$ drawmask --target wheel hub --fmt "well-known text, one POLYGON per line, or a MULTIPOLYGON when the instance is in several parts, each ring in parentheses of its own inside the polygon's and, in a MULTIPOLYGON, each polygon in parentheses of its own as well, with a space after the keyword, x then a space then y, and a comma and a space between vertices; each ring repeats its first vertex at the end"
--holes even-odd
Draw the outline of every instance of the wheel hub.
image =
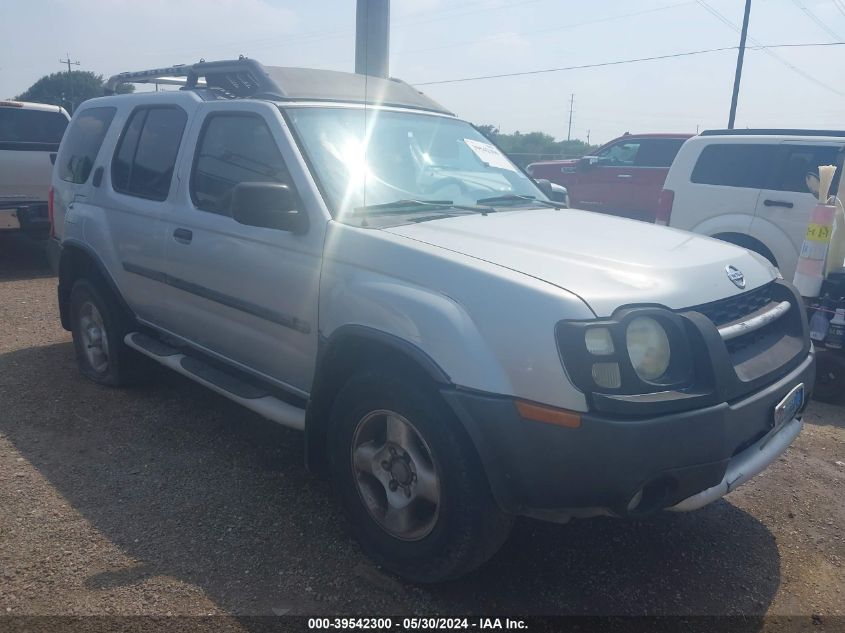
POLYGON ((426 536, 433 528, 439 514, 440 494, 439 478, 428 446, 413 425, 401 415, 388 411, 375 411, 364 417, 359 423, 353 438, 352 453, 352 467, 360 497, 372 517, 383 529, 402 540, 417 540, 426 536))

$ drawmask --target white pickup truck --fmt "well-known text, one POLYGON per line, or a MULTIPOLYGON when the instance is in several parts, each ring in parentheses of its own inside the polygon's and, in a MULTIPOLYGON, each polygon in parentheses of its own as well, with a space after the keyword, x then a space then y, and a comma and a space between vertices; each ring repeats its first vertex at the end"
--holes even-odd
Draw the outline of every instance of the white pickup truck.
POLYGON ((53 179, 59 266, 58 304, 63 325, 72 332, 80 371, 99 384, 122 385, 135 375, 143 355, 274 421, 304 431, 308 467, 331 473, 354 532, 365 550, 387 568, 411 580, 429 582, 455 577, 480 565, 500 547, 516 514, 563 522, 574 517, 694 510, 723 496, 775 461, 802 429, 801 415, 813 384, 814 358, 800 299, 766 259, 739 247, 691 233, 562 207, 548 200, 534 182, 473 127, 404 82, 329 71, 268 67, 244 58, 117 75, 108 84, 185 76, 181 91, 102 97, 80 105, 60 149, 53 179))
POLYGON ((53 166, 62 136, 70 118, 63 108, 51 105, 16 101, 0 101, 0 232, 21 231, 34 238, 46 238, 49 232, 48 197, 53 166))

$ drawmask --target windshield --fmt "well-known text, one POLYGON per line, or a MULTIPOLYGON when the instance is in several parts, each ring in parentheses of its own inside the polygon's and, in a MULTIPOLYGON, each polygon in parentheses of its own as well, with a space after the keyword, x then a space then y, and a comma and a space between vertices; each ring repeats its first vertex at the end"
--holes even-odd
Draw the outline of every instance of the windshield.
POLYGON ((334 217, 340 218, 358 209, 402 201, 448 201, 458 205, 473 205, 481 199, 512 195, 545 199, 533 182, 479 132, 466 122, 440 116, 373 109, 326 107, 296 107, 286 109, 334 217))

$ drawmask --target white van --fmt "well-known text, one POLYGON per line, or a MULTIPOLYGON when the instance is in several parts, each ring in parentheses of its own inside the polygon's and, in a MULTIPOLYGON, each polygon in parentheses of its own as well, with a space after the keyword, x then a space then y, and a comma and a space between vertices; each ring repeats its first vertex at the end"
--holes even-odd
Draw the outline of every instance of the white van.
POLYGON ((817 173, 819 165, 838 165, 831 192, 836 193, 841 175, 845 131, 797 130, 746 130, 709 130, 686 141, 672 164, 661 195, 657 223, 712 236, 744 247, 761 254, 778 267, 785 278, 792 280, 811 211, 817 199, 807 186, 807 175, 817 173))
POLYGON ((53 105, 15 101, 0 101, 0 231, 23 231, 32 237, 47 238, 50 222, 48 216, 48 195, 54 160, 70 117, 63 108, 53 105))

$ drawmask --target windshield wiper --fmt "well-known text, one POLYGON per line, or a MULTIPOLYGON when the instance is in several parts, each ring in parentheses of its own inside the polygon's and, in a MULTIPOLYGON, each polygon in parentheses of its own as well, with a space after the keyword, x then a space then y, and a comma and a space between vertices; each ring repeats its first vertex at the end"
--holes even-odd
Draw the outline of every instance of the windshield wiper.
POLYGON ((443 209, 453 209, 470 211, 484 215, 495 212, 494 208, 486 206, 456 204, 450 200, 426 200, 402 199, 393 202, 357 207, 352 211, 356 214, 369 214, 390 213, 408 211, 417 211, 443 209))
POLYGON ((554 208, 558 210, 564 208, 561 204, 549 201, 536 199, 534 196, 514 194, 508 194, 499 196, 484 198, 477 200, 477 204, 481 205, 488 204, 493 204, 509 202, 528 202, 548 207, 554 208))

